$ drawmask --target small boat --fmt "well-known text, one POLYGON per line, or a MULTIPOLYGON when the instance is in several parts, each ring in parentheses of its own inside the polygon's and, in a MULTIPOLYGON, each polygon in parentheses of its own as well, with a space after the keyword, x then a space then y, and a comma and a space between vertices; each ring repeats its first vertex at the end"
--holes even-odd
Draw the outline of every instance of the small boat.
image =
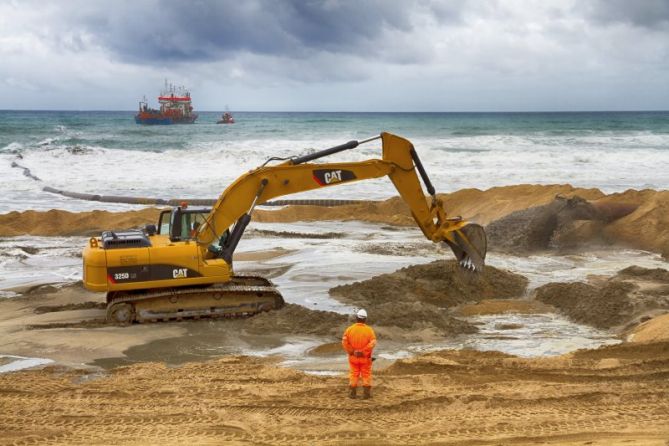
POLYGON ((217 124, 231 124, 235 123, 235 121, 231 113, 227 112, 226 111, 218 122, 217 120, 217 124))

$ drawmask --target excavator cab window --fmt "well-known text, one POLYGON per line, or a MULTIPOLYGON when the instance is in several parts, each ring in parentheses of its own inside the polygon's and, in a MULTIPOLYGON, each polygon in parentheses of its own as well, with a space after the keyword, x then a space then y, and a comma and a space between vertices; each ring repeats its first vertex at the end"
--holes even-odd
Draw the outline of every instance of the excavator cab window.
POLYGON ((158 234, 169 235, 170 233, 170 220, 171 210, 166 210, 161 212, 158 223, 157 232, 158 234))
POLYGON ((199 227, 204 223, 206 215, 200 212, 196 212, 192 213, 187 213, 183 214, 182 229, 182 238, 193 239, 196 237, 197 233, 199 227))
POLYGON ((170 211, 163 211, 160 216, 158 234, 168 234, 172 242, 176 241, 191 240, 195 238, 198 229, 205 221, 210 209, 201 209, 193 210, 177 207, 170 211))

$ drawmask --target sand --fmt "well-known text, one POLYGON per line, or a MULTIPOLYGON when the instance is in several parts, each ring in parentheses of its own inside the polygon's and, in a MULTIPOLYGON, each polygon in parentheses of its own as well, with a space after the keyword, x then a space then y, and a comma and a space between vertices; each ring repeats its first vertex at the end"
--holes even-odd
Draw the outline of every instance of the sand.
POLYGON ((491 267, 486 267, 480 275, 461 270, 455 261, 436 261, 428 264, 410 266, 389 274, 385 274, 363 281, 337 287, 330 289, 330 295, 339 301, 366 308, 369 318, 382 336, 395 339, 416 340, 441 339, 445 336, 476 332, 476 327, 452 316, 448 308, 464 303, 470 303, 485 299, 518 297, 523 295, 528 282, 525 277, 491 267))
POLYGON ((0 406, 3 429, 0 444, 101 445, 263 444, 272 445, 480 444, 503 445, 548 444, 575 445, 667 445, 669 431, 669 342, 611 347, 547 359, 526 360, 494 352, 444 351, 399 361, 376 375, 373 400, 349 400, 344 377, 320 377, 276 366, 265 360, 236 356, 173 368, 154 362, 115 369, 111 374, 101 376, 57 367, 0 375, 0 406))
POLYGON ((67 366, 80 367, 99 358, 123 356, 123 352, 132 346, 160 339, 180 336, 186 334, 184 328, 176 324, 157 324, 153 326, 134 326, 125 331, 122 327, 109 326, 104 323, 105 313, 104 306, 95 304, 104 304, 104 294, 87 292, 80 283, 61 287, 42 286, 27 290, 23 290, 24 294, 20 297, 0 299, 0 353, 32 357, 45 357, 67 366))
MULTIPOLYGON (((592 242, 622 245, 657 252, 669 259, 669 191, 635 190, 607 195, 596 189, 575 188, 569 185, 517 185, 493 188, 483 191, 476 189, 466 189, 448 194, 439 194, 449 215, 461 215, 472 221, 485 225, 520 210, 548 204, 559 194, 566 196, 577 195, 600 205, 613 206, 635 205, 636 209, 630 214, 615 221, 595 224, 588 222, 578 224, 563 236, 565 243, 578 243, 592 242)), ((160 209, 149 209, 117 213, 99 211, 74 213, 56 210, 46 212, 26 211, 0 215, 0 236, 35 235, 47 236, 64 235, 94 235, 103 230, 139 227, 156 222, 160 209)), ((357 220, 392 225, 415 226, 406 203, 397 197, 380 202, 369 202, 335 207, 305 206, 289 206, 276 210, 257 209, 252 217, 259 222, 283 222, 331 220, 348 221, 357 220)))
MULTIPOLYGON (((620 333, 626 341, 619 345, 580 351, 557 357, 524 359, 496 352, 442 351, 395 361, 377 359, 373 400, 348 400, 345 376, 317 376, 277 365, 280 358, 256 358, 240 355, 239 351, 280 347, 291 342, 310 341, 304 357, 317 362, 309 370, 344 371, 347 366, 338 340, 344 327, 351 322, 347 316, 288 304, 281 310, 242 320, 197 321, 116 327, 105 324, 104 296, 84 290, 80 283, 22 289, 18 297, 0 299, 0 353, 52 358, 56 365, 0 375, 0 444, 100 445, 263 444, 463 444, 668 445, 669 439, 669 271, 630 267, 611 277, 592 277, 584 283, 549 284, 526 296, 527 279, 489 266, 479 276, 457 270, 452 262, 441 261, 410 267, 330 290, 333 299, 366 307, 381 342, 402 346, 411 341, 424 342, 473 332, 477 328, 460 318, 473 315, 562 312, 574 320, 620 333)), ((637 191, 606 195, 595 189, 575 189, 570 186, 519 186, 479 190, 470 189, 442 196, 448 209, 488 224, 517 211, 550 203, 557 193, 576 194, 615 211, 613 205, 636 210, 617 220, 573 224, 559 234, 564 240, 621 245, 669 253, 667 192, 637 191)), ((101 211, 78 213, 59 211, 0 214, 0 236, 31 235, 92 235, 102 230, 142 226, 157 219, 157 208, 116 214, 101 211)), ((331 208, 288 206, 277 211, 257 210, 256 221, 364 220, 389 225, 413 225, 406 206, 398 199, 331 208)), ((365 246, 366 252, 395 254, 404 249, 416 254, 430 249, 430 242, 407 245, 382 244, 365 246)), ((290 251, 281 248, 245 253, 236 260, 260 261, 285 255, 290 251)), ((323 236, 257 230, 256 237, 323 236)), ((499 330, 516 328, 510 323, 499 330)))
POLYGON ((669 313, 668 313, 648 320, 635 327, 628 332, 626 339, 628 342, 641 343, 664 341, 669 341, 669 313))
POLYGON ((535 292, 537 300, 554 306, 574 321, 591 325, 600 328, 620 330, 635 326, 658 315, 669 312, 669 271, 662 269, 650 269, 634 266, 622 270, 612 277, 604 279, 598 278, 591 283, 580 282, 570 283, 551 283, 537 288, 535 292))

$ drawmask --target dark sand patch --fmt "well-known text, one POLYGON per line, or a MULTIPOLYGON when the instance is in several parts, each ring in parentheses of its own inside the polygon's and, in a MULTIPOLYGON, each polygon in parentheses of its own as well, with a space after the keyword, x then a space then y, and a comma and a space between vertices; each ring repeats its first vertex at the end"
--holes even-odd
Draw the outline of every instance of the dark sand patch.
POLYGON ((604 281, 599 280, 594 283, 551 283, 538 288, 535 293, 538 300, 554 306, 574 321, 602 328, 620 328, 625 325, 635 325, 659 313, 669 311, 669 272, 662 269, 649 269, 633 266, 620 271, 615 275, 604 281))

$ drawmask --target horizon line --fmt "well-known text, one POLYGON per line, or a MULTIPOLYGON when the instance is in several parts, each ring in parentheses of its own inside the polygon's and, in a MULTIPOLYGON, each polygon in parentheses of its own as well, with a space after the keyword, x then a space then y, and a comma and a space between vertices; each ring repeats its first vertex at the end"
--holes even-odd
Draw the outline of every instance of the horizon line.
MULTIPOLYGON (((669 109, 594 109, 592 110, 487 110, 465 111, 460 110, 450 111, 379 111, 375 110, 363 111, 354 111, 338 110, 334 111, 320 110, 236 110, 235 113, 338 113, 361 114, 367 113, 390 114, 408 114, 412 113, 435 114, 464 114, 523 113, 610 113, 649 112, 669 112, 669 109)), ((0 112, 107 112, 130 113, 136 113, 136 110, 89 109, 0 109, 0 112)), ((227 110, 196 110, 195 113, 217 113, 224 112, 227 110)))

